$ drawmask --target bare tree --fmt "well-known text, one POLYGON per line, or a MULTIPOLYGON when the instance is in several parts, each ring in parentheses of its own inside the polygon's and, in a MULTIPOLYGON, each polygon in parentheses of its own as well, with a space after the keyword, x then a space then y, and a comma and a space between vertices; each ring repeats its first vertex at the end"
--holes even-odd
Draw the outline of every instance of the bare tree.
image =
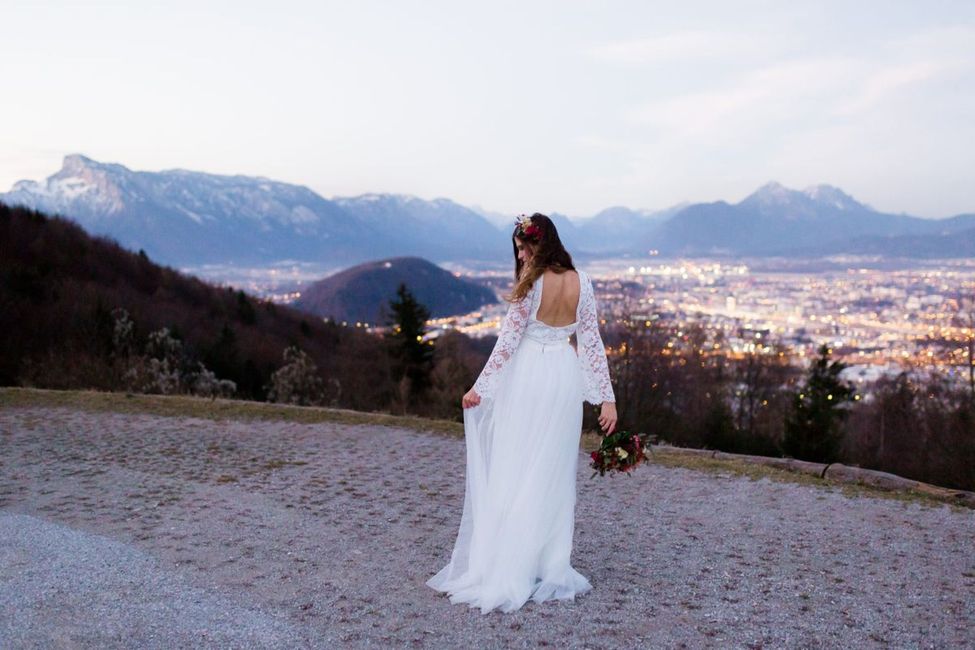
POLYGON ((953 318, 953 325, 960 328, 962 338, 965 360, 968 370, 969 395, 971 400, 975 403, 975 296, 960 296, 958 309, 953 318))
POLYGON ((321 402, 323 392, 322 387, 323 383, 316 364, 305 352, 296 346, 289 346, 283 353, 284 365, 273 373, 268 391, 268 401, 279 402, 301 405, 313 405, 321 402))

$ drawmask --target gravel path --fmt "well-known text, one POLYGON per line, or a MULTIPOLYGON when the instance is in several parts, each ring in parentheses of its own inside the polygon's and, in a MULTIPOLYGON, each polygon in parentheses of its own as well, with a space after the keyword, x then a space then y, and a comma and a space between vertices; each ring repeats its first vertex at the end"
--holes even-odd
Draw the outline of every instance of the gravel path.
POLYGON ((202 420, 31 407, 0 411, 0 647, 521 647, 846 647, 974 647, 975 639, 975 513, 867 497, 847 498, 840 491, 658 466, 646 466, 631 476, 591 480, 581 455, 573 564, 595 588, 574 602, 530 603, 516 613, 482 615, 427 588, 423 582, 447 561, 459 521, 464 479, 464 441, 389 427, 202 420))

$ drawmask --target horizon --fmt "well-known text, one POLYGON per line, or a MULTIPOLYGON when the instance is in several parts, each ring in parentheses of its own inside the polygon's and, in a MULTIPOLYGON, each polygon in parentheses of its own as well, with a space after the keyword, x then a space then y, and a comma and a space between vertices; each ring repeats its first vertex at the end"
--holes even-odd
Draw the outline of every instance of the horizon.
POLYGON ((0 44, 6 83, 18 100, 7 104, 0 144, 0 189, 22 180, 41 180, 55 171, 66 151, 83 151, 96 160, 118 160, 131 169, 184 169, 267 178, 307 187, 324 197, 390 194, 449 199, 463 205, 499 214, 554 211, 579 219, 614 205, 655 212, 681 203, 736 202, 773 179, 790 189, 831 184, 880 212, 938 218, 973 212, 975 157, 975 4, 958 0, 920 4, 904 1, 852 6, 835 0, 781 4, 760 0, 738 3, 701 2, 676 8, 663 3, 617 2, 597 8, 586 2, 540 2, 458 6, 452 3, 314 2, 194 3, 181 0, 163 6, 90 7, 56 0, 45 3, 17 3, 5 9, 6 36, 0 44))

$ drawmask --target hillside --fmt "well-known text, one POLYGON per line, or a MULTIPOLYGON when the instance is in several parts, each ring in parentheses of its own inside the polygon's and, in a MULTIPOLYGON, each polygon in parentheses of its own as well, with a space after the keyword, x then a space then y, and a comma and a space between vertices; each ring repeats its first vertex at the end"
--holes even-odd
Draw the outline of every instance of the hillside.
POLYGON ((349 407, 368 409, 381 408, 389 400, 390 382, 386 356, 372 335, 324 322, 291 308, 260 301, 240 291, 215 287, 152 262, 146 254, 129 252, 113 241, 90 236, 71 221, 0 204, 0 329, 4 334, 0 349, 0 385, 30 385, 55 388, 74 387, 113 389, 122 387, 123 354, 116 341, 114 309, 126 309, 134 325, 134 340, 142 347, 149 333, 166 327, 182 342, 187 363, 200 361, 220 378, 236 382, 238 396, 262 400, 272 372, 281 365, 284 348, 295 344, 308 353, 326 378, 329 398, 349 407))
POLYGON ((384 325, 383 311, 390 301, 395 299, 398 286, 404 282, 418 301, 427 307, 434 318, 470 312, 484 305, 498 302, 493 291, 485 287, 456 277, 451 273, 421 258, 403 257, 370 262, 350 268, 312 284, 305 288, 294 306, 301 310, 337 321, 357 322, 384 325))

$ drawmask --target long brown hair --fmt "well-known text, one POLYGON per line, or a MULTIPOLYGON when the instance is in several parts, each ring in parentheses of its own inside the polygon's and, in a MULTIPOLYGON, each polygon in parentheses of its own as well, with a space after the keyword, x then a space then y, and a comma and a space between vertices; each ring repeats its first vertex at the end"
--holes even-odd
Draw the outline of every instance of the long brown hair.
POLYGON ((515 262, 514 285, 511 294, 504 298, 510 302, 515 302, 524 298, 533 284, 545 271, 550 269, 557 273, 563 273, 569 270, 575 270, 571 256, 562 244, 555 226, 549 217, 540 213, 535 213, 530 217, 531 225, 525 229, 520 221, 512 232, 512 242, 515 262), (533 252, 529 263, 526 267, 519 258, 516 239, 520 240, 530 246, 533 252))

